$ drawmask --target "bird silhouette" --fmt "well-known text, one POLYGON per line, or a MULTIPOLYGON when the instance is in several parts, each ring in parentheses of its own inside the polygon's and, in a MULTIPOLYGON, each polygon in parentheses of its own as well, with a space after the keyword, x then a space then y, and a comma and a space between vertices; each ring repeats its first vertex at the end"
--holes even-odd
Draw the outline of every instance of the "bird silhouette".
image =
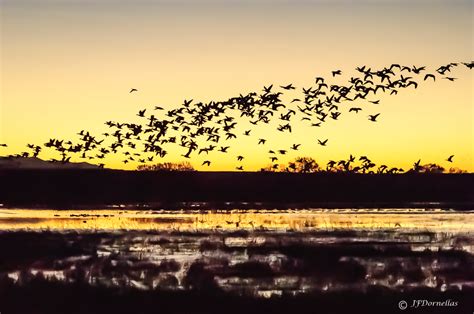
POLYGON ((458 78, 450 77, 444 77, 442 78, 450 81, 453 81, 457 79, 458 78))
POLYGON ((280 86, 281 88, 287 90, 292 90, 296 88, 291 84, 288 85, 284 86, 280 86))
POLYGON ((128 92, 130 93, 139 91, 137 89, 133 88, 128 92))
POLYGON ((357 113, 363 109, 358 107, 357 107, 353 107, 349 109, 349 112, 353 112, 357 113))
POLYGON ((211 162, 212 161, 207 160, 203 162, 202 165, 203 167, 205 165, 210 166, 211 162))
POLYGON ((470 69, 473 69, 474 67, 474 61, 472 61, 468 63, 462 62, 462 64, 463 64, 470 69))
POLYGON ((327 139, 323 141, 322 141, 318 139, 318 143, 322 146, 326 146, 326 144, 328 141, 328 139, 327 139))
POLYGON ((454 155, 450 155, 447 159, 447 161, 452 163, 453 161, 453 159, 454 155))
POLYGON ((433 80, 434 81, 436 81, 436 79, 435 75, 431 74, 426 74, 424 77, 424 81, 425 81, 429 78, 431 77, 433 80))
POLYGON ((379 114, 371 115, 368 116, 370 121, 374 122, 378 121, 376 120, 377 118, 380 114, 381 113, 377 113, 379 114))

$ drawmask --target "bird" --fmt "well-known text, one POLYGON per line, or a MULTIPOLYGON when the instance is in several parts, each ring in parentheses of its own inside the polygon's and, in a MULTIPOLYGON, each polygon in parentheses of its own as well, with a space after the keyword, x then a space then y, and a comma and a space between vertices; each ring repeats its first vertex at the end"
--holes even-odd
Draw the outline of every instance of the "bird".
POLYGON ((243 171, 243 166, 239 166, 235 168, 238 170, 243 171))
POLYGON ((353 112, 357 113, 363 109, 358 107, 357 107, 353 107, 349 109, 349 112, 353 112))
POLYGON ((327 139, 323 141, 322 141, 318 139, 318 143, 322 146, 326 146, 326 144, 328 141, 328 139, 327 139))
POLYGON ((411 81, 405 86, 408 87, 411 85, 412 85, 416 88, 415 89, 418 87, 418 83, 415 82, 415 81, 411 81))
POLYGON ((381 114, 379 112, 378 114, 372 115, 370 115, 368 116, 370 121, 375 122, 376 122, 377 117, 381 114))
POLYGON ((8 145, 6 144, 0 144, 0 147, 8 147, 8 145))
POLYGON ((453 159, 454 155, 451 155, 445 160, 452 163, 453 161, 453 159))
POLYGON ((341 75, 342 73, 342 71, 340 70, 334 70, 336 71, 332 71, 332 76, 335 77, 337 75, 341 75))
POLYGON ((263 138, 259 139, 258 144, 263 144, 261 145, 265 144, 266 140, 267 139, 261 139, 263 138))
POLYGON ((291 148, 291 149, 295 150, 299 150, 298 149, 301 144, 293 144, 291 148))
POLYGON ((144 116, 146 109, 142 109, 144 110, 139 110, 138 114, 136 115, 140 117, 144 117, 144 116))
POLYGON ((375 100, 377 101, 368 101, 371 103, 375 104, 379 104, 380 100, 375 100))
POLYGON ((288 85, 284 86, 280 86, 281 88, 287 90, 292 90, 296 88, 291 84, 288 85))
POLYGON ((246 130, 245 132, 244 130, 244 135, 249 136, 250 136, 250 134, 251 130, 246 130))
POLYGON ((273 84, 267 87, 266 88, 264 85, 263 90, 265 93, 270 93, 273 86, 273 84))
POLYGON ((462 64, 463 64, 470 69, 473 69, 474 67, 474 61, 472 61, 469 63, 462 62, 462 64))
POLYGON ((129 93, 135 92, 139 91, 137 89, 133 88, 132 88, 129 93))
POLYGON ((418 68, 415 66, 413 66, 412 71, 413 73, 418 74, 422 71, 425 70, 426 67, 424 66, 418 68))
POLYGON ((244 157, 239 155, 238 157, 237 155, 237 160, 240 161, 241 161, 245 158, 244 157))
POLYGON ((434 81, 436 81, 435 75, 431 74, 426 74, 424 77, 424 81, 425 81, 429 78, 431 77, 433 80, 434 81))
POLYGON ((153 109, 158 110, 164 110, 164 108, 160 106, 155 106, 155 108, 153 109))
POLYGON ((203 162, 202 165, 203 167, 205 165, 210 166, 211 162, 212 161, 207 160, 203 162))
POLYGON ((453 81, 457 79, 458 78, 450 77, 443 77, 443 79, 448 79, 446 80, 453 81))

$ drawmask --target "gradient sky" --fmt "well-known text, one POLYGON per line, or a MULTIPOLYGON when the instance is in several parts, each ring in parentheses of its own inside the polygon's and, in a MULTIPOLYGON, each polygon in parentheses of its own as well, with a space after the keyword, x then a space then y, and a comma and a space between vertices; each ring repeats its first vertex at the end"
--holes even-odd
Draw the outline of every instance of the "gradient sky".
MULTIPOLYGON (((473 1, 442 1, 299 1, 226 1, 60 0, 1 0, 0 143, 7 143, 9 148, 0 148, 0 155, 21 152, 27 143, 45 143, 50 137, 73 138, 81 128, 99 133, 106 131, 105 120, 133 121, 138 109, 158 105, 171 109, 191 98, 197 101, 224 100, 242 93, 261 90, 263 85, 292 83, 299 87, 311 87, 315 76, 324 76, 329 79, 331 70, 342 69, 343 77, 330 81, 336 83, 347 82, 357 66, 383 67, 395 62, 410 65, 426 65, 431 71, 449 62, 470 61, 474 59, 473 1), (138 93, 128 94, 131 87, 139 89, 138 93)), ((214 154, 212 170, 233 170, 236 164, 234 155, 243 154, 248 158, 243 164, 246 170, 257 170, 269 164, 266 152, 270 148, 287 148, 294 143, 303 144, 300 152, 289 154, 282 162, 301 156, 311 156, 323 164, 329 160, 347 158, 349 154, 366 155, 379 164, 409 168, 414 161, 436 162, 446 167, 452 166, 443 161, 451 154, 455 154, 455 167, 474 171, 474 133, 473 120, 474 74, 464 66, 454 69, 455 82, 441 80, 426 82, 417 89, 402 90, 397 96, 376 96, 382 102, 357 115, 343 114, 338 121, 330 121, 317 130, 298 125, 290 136, 262 127, 254 132, 269 139, 269 147, 255 146, 256 137, 232 143, 232 158, 214 154), (381 112, 379 123, 369 123, 366 115, 381 112), (328 147, 317 146, 316 138, 329 138, 328 147)), ((108 159, 107 167, 122 168, 121 157, 108 159)), ((179 161, 182 150, 175 149, 165 160, 179 161)), ((205 157, 200 156, 191 161, 198 169, 205 157)))

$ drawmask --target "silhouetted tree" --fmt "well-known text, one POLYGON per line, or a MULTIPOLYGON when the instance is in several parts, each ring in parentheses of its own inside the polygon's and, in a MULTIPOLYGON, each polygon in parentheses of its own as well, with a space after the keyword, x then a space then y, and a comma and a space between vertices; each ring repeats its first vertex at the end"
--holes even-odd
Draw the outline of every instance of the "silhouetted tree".
POLYGON ((170 162, 160 163, 152 165, 139 165, 136 170, 143 171, 195 171, 194 167, 190 164, 192 163, 185 161, 187 162, 182 162, 176 163, 170 162))
POLYGON ((319 166, 315 160, 313 158, 309 157, 299 157, 294 160, 295 161, 289 162, 289 163, 287 167, 286 166, 285 171, 289 172, 304 173, 312 173, 317 172, 320 170, 319 166))
POLYGON ((443 173, 445 170, 445 168, 437 164, 433 163, 429 163, 422 166, 420 172, 425 173, 443 173))
POLYGON ((453 168, 452 166, 448 171, 448 173, 456 174, 463 173, 467 173, 467 171, 456 167, 453 168))
POLYGON ((445 170, 445 168, 437 164, 433 163, 426 164, 424 165, 420 165, 416 163, 415 163, 413 168, 407 171, 407 173, 443 173, 445 170))

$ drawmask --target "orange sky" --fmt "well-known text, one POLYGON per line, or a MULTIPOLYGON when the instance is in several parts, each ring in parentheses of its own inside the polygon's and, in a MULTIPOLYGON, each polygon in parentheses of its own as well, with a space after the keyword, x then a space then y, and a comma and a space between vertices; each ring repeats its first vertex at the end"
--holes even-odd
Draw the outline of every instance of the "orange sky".
MULTIPOLYGON (((172 109, 191 97, 197 101, 224 100, 242 93, 261 90, 264 85, 294 83, 298 88, 312 86, 315 75, 331 79, 330 70, 342 69, 343 76, 329 82, 347 82, 356 67, 365 64, 373 68, 388 66, 394 62, 410 65, 425 65, 432 71, 445 63, 474 60, 473 7, 472 1, 279 1, 100 1, 48 0, 40 2, 29 0, 7 0, 1 2, 1 54, 0 143, 7 143, 9 148, 0 148, 0 155, 22 152, 27 143, 45 143, 50 137, 73 138, 79 130, 86 129, 99 134, 106 131, 105 120, 134 121, 137 110, 158 105, 172 109), (131 87, 139 89, 138 93, 128 94, 131 87)), ((262 126, 255 130, 255 138, 234 141, 229 156, 215 155, 210 170, 232 170, 236 167, 235 155, 246 155, 245 170, 257 170, 270 163, 265 153, 270 148, 288 148, 294 143, 302 143, 301 151, 289 154, 281 163, 299 156, 311 156, 321 163, 354 155, 367 155, 376 162, 407 168, 420 157, 423 162, 436 162, 446 167, 452 166, 444 161, 451 154, 455 155, 453 166, 474 171, 473 71, 459 66, 452 75, 460 79, 454 82, 443 80, 425 82, 416 90, 404 90, 395 96, 381 96, 379 105, 363 103, 365 111, 357 115, 343 114, 338 121, 330 121, 317 130, 296 123, 291 136, 262 126), (379 123, 369 123, 366 115, 381 112, 379 123), (268 138, 268 147, 254 145, 259 136, 268 138), (329 138, 328 147, 317 146, 316 138, 329 138)), ((170 154, 164 161, 181 160, 182 149, 169 147, 170 154)), ((107 166, 123 169, 122 156, 107 159, 107 166)), ((205 158, 201 155, 191 161, 198 169, 205 158)), ((134 169, 137 164, 130 164, 127 169, 134 169)), ((41 158, 53 156, 46 152, 41 158)))

